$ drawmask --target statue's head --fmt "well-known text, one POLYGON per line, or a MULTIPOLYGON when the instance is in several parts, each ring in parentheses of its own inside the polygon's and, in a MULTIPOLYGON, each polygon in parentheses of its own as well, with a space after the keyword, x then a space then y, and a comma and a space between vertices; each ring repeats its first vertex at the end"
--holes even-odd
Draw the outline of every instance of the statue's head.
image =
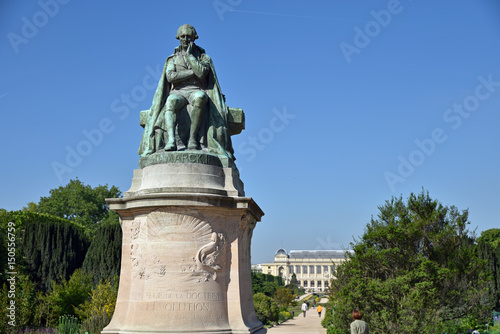
POLYGON ((185 38, 187 37, 191 42, 199 38, 195 29, 192 25, 186 24, 184 24, 178 28, 176 39, 180 40, 182 44, 182 41, 183 37, 185 38))

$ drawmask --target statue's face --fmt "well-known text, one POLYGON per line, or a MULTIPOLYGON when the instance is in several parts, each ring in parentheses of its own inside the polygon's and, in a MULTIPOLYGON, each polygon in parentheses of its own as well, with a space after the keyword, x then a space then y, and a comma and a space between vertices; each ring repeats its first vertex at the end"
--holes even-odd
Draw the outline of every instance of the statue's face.
POLYGON ((180 43, 183 48, 187 48, 189 44, 195 41, 195 35, 193 31, 191 29, 183 27, 180 32, 179 35, 179 37, 180 43))

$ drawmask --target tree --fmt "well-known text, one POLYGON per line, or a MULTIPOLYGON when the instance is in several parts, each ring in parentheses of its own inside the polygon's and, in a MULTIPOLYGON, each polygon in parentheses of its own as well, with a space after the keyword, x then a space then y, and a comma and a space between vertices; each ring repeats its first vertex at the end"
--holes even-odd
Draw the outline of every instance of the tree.
POLYGON ((291 290, 292 294, 299 294, 300 291, 298 290, 300 289, 298 285, 298 281, 295 273, 293 273, 291 278, 290 282, 287 287, 291 290))
POLYGON ((29 276, 22 273, 16 273, 18 274, 11 276, 15 278, 15 297, 13 298, 13 291, 11 288, 10 284, 4 284, 0 291, 1 298, 0 299, 0 315, 4 321, 0 322, 0 333, 17 333, 33 323, 34 317, 33 307, 36 303, 36 292, 34 284, 30 279, 29 276), (15 301, 13 313, 11 312, 12 308, 11 301, 15 301))
POLYGON ((264 325, 268 324, 272 321, 277 321, 279 316, 279 311, 278 307, 271 297, 268 296, 263 293, 257 293, 253 295, 254 305, 257 317, 264 325))
POLYGON ((268 297, 272 297, 278 288, 279 287, 283 287, 284 283, 283 278, 279 276, 275 276, 267 274, 252 272, 251 276, 252 282, 252 288, 253 294, 260 293, 265 293, 268 297))
POLYGON ((423 192, 418 195, 411 194, 406 203, 401 198, 394 198, 379 207, 378 219, 372 218, 361 238, 351 243, 353 254, 346 253, 347 260, 336 268, 336 279, 332 279, 330 287, 330 296, 332 305, 335 310, 332 326, 338 330, 349 328, 350 314, 353 309, 359 309, 363 311, 365 319, 369 322, 371 331, 381 333, 437 333, 446 331, 446 327, 467 316, 484 321, 488 314, 486 305, 481 304, 487 290, 487 283, 484 273, 484 263, 475 254, 474 235, 465 228, 469 224, 467 211, 460 212, 454 207, 445 207, 437 201, 430 198, 428 193, 423 192))
POLYGON ((79 270, 76 270, 71 276, 69 280, 64 280, 59 284, 53 281, 51 292, 42 297, 37 309, 36 315, 38 324, 44 326, 48 326, 52 327, 56 325, 60 316, 65 315, 70 315, 75 316, 79 306, 83 304, 90 299, 93 286, 91 276, 85 274, 79 270))
POLYGON ((122 231, 120 223, 102 224, 98 229, 91 243, 82 266, 82 270, 87 273, 92 274, 94 284, 96 285, 103 280, 108 279, 112 280, 116 276, 120 275, 122 244, 122 231))
POLYGON ((72 180, 65 186, 50 190, 50 196, 46 197, 41 197, 36 209, 42 213, 46 213, 76 222, 87 228, 88 231, 92 232, 97 228, 97 224, 108 218, 109 214, 109 207, 105 200, 107 198, 113 198, 121 196, 121 191, 115 186, 108 188, 108 185, 100 186, 93 188, 88 185, 84 185, 79 179, 72 180))
POLYGON ((76 314, 79 316, 80 320, 85 321, 92 317, 98 317, 106 313, 107 318, 111 318, 114 312, 116 304, 118 288, 118 283, 116 279, 113 285, 111 281, 107 279, 100 282, 96 287, 92 289, 91 298, 86 300, 86 301, 78 306, 75 310, 76 314))
POLYGON ((25 211, 38 212, 38 208, 37 204, 33 202, 29 202, 28 204, 27 202, 27 206, 22 208, 23 211, 25 211))
POLYGON ((478 239, 477 249, 478 253, 478 256, 486 261, 486 267, 492 277, 490 284, 490 292, 489 297, 492 304, 492 308, 497 311, 500 311, 500 229, 488 229, 490 230, 483 231, 478 239))
POLYGON ((4 259, 0 264, 0 278, 3 283, 8 276, 7 272, 14 270, 7 268, 7 250, 14 250, 15 256, 10 255, 9 258, 14 258, 17 271, 30 275, 37 289, 45 291, 50 289, 52 279, 59 283, 63 279, 68 279, 75 269, 81 267, 86 254, 89 242, 83 231, 83 227, 68 220, 46 214, 23 210, 24 211, 0 211, 0 233, 0 242, 0 259, 4 259), (6 248, 7 244, 7 236, 10 238, 15 236, 15 247, 6 248), (12 234, 5 233, 12 228, 12 234))
POLYGON ((275 302, 280 310, 286 309, 292 302, 293 300, 293 296, 289 288, 279 287, 274 294, 273 298, 275 302))
POLYGON ((488 243, 493 248, 499 248, 500 246, 500 228, 496 228, 494 229, 490 229, 482 232, 480 237, 477 239, 478 243, 481 242, 488 243))
POLYGON ((53 281, 59 283, 63 280, 67 280, 73 273, 76 269, 80 268, 85 258, 85 255, 89 246, 89 242, 81 227, 69 221, 49 215, 26 211, 17 211, 23 218, 23 231, 20 233, 22 242, 21 247, 26 268, 42 291, 48 291, 51 287, 53 281))

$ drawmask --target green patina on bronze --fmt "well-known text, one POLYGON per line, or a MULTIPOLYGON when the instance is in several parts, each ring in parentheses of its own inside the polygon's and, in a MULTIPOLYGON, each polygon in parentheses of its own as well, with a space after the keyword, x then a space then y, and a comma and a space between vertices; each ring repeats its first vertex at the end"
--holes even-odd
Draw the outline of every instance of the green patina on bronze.
POLYGON ((189 152, 206 152, 218 155, 221 161, 226 159, 231 162, 220 164, 230 166, 235 159, 231 139, 231 135, 239 134, 245 127, 245 119, 243 110, 238 108, 229 108, 225 103, 225 98, 221 91, 212 60, 205 52, 205 50, 194 43, 198 36, 193 26, 183 24, 178 30, 176 38, 180 40, 180 46, 175 49, 174 54, 167 58, 153 101, 151 108, 140 113, 140 125, 145 128, 138 153, 141 157, 140 162, 140 168, 153 164, 168 163, 180 157, 184 159, 183 163, 199 163, 203 160, 202 156, 191 155, 187 158, 183 155, 168 156, 178 151, 189 152))

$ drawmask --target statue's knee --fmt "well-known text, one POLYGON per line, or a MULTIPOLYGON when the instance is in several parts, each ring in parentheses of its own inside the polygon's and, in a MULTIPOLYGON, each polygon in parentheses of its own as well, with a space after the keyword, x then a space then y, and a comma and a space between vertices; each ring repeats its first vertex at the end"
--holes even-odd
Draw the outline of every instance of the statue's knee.
POLYGON ((181 108, 183 104, 183 103, 182 99, 175 95, 171 95, 167 98, 166 105, 166 109, 175 111, 181 108))
POLYGON ((205 105, 208 101, 208 96, 203 92, 199 92, 195 93, 192 99, 192 105, 197 107, 201 107, 205 105))

